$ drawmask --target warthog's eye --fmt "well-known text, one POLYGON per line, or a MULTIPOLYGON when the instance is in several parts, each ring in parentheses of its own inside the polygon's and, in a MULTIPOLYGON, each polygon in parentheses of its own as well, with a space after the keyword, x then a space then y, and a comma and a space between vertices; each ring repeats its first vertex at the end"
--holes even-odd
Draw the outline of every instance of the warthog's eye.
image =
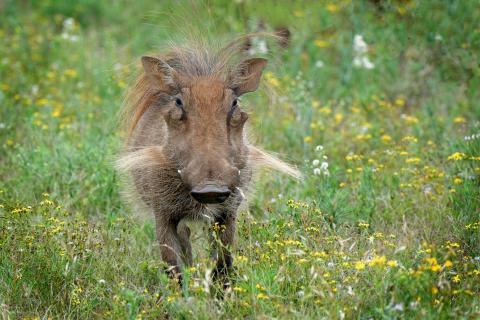
POLYGON ((176 106, 181 107, 183 107, 183 102, 180 98, 176 98, 175 102, 176 106))
POLYGON ((232 109, 236 107, 237 107, 238 103, 238 99, 234 99, 232 103, 232 109))

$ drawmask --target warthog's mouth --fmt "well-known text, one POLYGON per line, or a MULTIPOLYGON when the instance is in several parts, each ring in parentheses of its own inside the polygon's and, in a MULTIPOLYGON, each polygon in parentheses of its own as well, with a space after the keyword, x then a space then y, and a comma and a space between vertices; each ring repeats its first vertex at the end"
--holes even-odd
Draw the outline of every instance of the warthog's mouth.
POLYGON ((205 184, 203 185, 194 187, 190 193, 193 198, 199 202, 205 204, 222 203, 230 196, 231 192, 229 188, 225 186, 222 186, 214 184, 205 184))

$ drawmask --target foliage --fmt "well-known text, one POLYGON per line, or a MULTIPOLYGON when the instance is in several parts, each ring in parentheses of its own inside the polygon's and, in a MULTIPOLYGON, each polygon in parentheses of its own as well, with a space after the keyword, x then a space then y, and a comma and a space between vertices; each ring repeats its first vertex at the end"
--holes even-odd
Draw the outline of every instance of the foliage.
POLYGON ((202 318, 470 318, 479 317, 480 244, 480 124, 479 11, 474 1, 342 1, 338 2, 214 1, 194 3, 119 0, 113 3, 85 0, 74 2, 44 1, 27 2, 7 1, 0 6, 0 264, 0 314, 7 318, 202 318), (261 20, 268 30, 285 25, 293 32, 290 46, 284 50, 268 42, 270 65, 263 77, 263 93, 253 94, 242 101, 249 111, 252 138, 297 165, 306 175, 299 183, 270 173, 261 175, 250 210, 240 213, 235 252, 236 270, 232 287, 222 296, 210 278, 213 263, 208 257, 205 232, 195 230, 195 265, 186 270, 186 282, 182 289, 163 274, 152 223, 138 218, 122 204, 118 178, 111 165, 121 143, 116 116, 125 91, 139 67, 139 56, 154 51, 166 40, 183 41, 188 28, 206 30, 212 39, 225 39, 254 30, 261 20), (372 65, 353 63, 358 58, 367 57, 372 65))

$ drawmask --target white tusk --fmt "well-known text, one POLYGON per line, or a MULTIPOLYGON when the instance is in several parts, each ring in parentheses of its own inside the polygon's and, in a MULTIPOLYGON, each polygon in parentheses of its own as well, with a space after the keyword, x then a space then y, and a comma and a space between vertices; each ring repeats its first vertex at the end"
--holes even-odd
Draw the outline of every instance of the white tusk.
POLYGON ((243 191, 238 187, 235 188, 239 191, 239 192, 243 200, 244 198, 245 200, 245 195, 243 191))

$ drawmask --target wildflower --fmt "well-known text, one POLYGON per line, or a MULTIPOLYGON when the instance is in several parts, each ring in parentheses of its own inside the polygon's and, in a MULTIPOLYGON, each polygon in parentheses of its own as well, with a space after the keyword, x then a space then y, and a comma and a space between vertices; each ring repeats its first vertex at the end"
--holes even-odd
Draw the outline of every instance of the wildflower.
POLYGON ((458 161, 467 158, 466 154, 464 153, 458 152, 456 152, 452 154, 446 159, 449 160, 458 161))
POLYGON ((370 266, 380 266, 380 267, 385 265, 386 261, 387 261, 385 256, 376 256, 370 260, 369 265, 370 266))
POLYGON ((455 283, 459 283, 461 280, 461 276, 458 274, 456 275, 452 278, 452 281, 455 283))
POLYGON ((455 118, 454 117, 453 122, 458 124, 463 123, 467 122, 465 121, 467 120, 463 117, 460 116, 455 118))
POLYGON ((304 136, 304 142, 307 143, 311 143, 313 140, 314 139, 310 136, 306 136, 305 138, 304 136))
POLYGON ((319 39, 316 39, 314 42, 315 46, 319 47, 320 48, 324 48, 329 46, 329 42, 319 39))
POLYGON ((403 107, 405 104, 405 99, 399 97, 399 99, 398 97, 395 101, 395 105, 397 105, 399 107, 403 107))
POLYGON ((410 136, 406 136, 402 138, 402 141, 407 142, 411 142, 415 143, 419 141, 418 140, 416 137, 410 136))
POLYGON ((234 287, 233 289, 235 292, 242 293, 246 292, 247 290, 241 287, 234 287))
POLYGON ((68 77, 69 77, 73 78, 77 76, 77 71, 74 69, 66 69, 64 72, 64 74, 68 77))
POLYGON ((446 260, 443 266, 446 268, 449 268, 453 266, 453 264, 450 260, 446 260))
POLYGON ((260 293, 257 295, 257 299, 266 300, 264 299, 269 299, 269 298, 266 294, 262 293, 260 293))
POLYGON ((369 226, 369 224, 364 222, 359 222, 358 225, 358 227, 364 228, 368 228, 369 226))
POLYGON ((391 136, 390 136, 386 134, 382 136, 381 139, 382 141, 386 143, 386 142, 390 142, 392 140, 391 136))
POLYGON ((315 158, 312 162, 313 167, 314 166, 318 166, 320 164, 320 160, 316 159, 315 158))
POLYGON ((392 267, 396 267, 398 266, 398 262, 395 260, 391 260, 387 261, 387 266, 392 267))
POLYGON ((324 67, 324 62, 321 60, 317 60, 315 63, 315 67, 317 68, 321 68, 324 67))
POLYGON ((401 119, 405 121, 408 124, 415 124, 419 122, 418 118, 414 117, 416 116, 411 116, 404 114, 402 114, 401 117, 401 119))
POLYGON ((458 184, 457 185, 462 183, 464 181, 460 178, 457 177, 453 180, 454 184, 458 184))
POLYGON ((364 40, 363 41, 363 36, 357 34, 357 35, 354 36, 353 44, 354 58, 353 63, 355 67, 363 68, 368 69, 373 69, 375 66, 369 59, 366 54, 367 54, 368 50, 368 46, 364 40))
POLYGON ((335 4, 333 3, 329 3, 326 7, 327 11, 329 11, 331 13, 335 13, 339 11, 339 7, 335 4))
POLYGON ((414 158, 408 158, 404 161, 407 163, 411 163, 415 164, 420 162, 421 160, 421 159, 417 157, 412 157, 414 158))
POLYGON ((296 10, 293 12, 294 16, 299 17, 304 17, 305 15, 304 11, 298 10, 296 10))
POLYGON ((361 270, 365 269, 365 263, 361 261, 357 261, 354 266, 356 270, 361 270))
POLYGON ((251 39, 252 45, 248 51, 250 55, 260 54, 264 54, 268 53, 268 50, 266 41, 263 39, 258 37, 254 37, 251 39))

